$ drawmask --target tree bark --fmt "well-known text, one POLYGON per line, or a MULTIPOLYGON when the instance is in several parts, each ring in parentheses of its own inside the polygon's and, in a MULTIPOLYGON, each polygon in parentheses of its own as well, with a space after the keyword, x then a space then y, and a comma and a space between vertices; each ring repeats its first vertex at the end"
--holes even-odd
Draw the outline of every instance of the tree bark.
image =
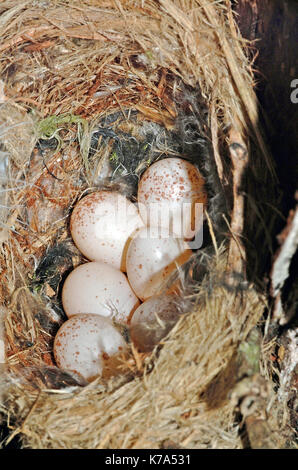
POLYGON ((294 80, 297 79, 296 89, 298 86, 298 57, 297 53, 298 35, 298 0, 238 0, 234 5, 235 12, 239 15, 237 21, 243 37, 253 41, 258 52, 258 56, 255 63, 257 69, 256 78, 258 83, 256 89, 261 106, 265 111, 266 131, 271 149, 276 162, 278 174, 283 194, 283 203, 281 209, 286 217, 289 210, 295 206, 294 194, 297 187, 298 176, 297 153, 298 131, 298 103, 293 102, 294 80))

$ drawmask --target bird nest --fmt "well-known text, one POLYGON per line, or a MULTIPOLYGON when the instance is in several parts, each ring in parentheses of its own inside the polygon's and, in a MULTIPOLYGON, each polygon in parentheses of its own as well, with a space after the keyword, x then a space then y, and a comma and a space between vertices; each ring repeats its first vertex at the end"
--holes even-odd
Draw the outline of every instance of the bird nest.
POLYGON ((268 209, 277 197, 274 191, 274 170, 260 129, 249 48, 237 30, 229 1, 194 0, 186 3, 178 0, 97 2, 92 0, 68 2, 16 2, 8 0, 1 3, 1 109, 1 232, 0 285, 1 313, 5 335, 5 360, 0 382, 3 443, 33 448, 244 448, 247 439, 254 445, 283 446, 289 434, 277 431, 286 412, 278 414, 269 364, 273 343, 265 339, 270 319, 265 291, 260 282, 270 255, 274 213, 268 209), (119 360, 117 376, 103 376, 87 384, 74 375, 57 368, 53 356, 53 337, 66 318, 61 307, 61 287, 66 274, 84 260, 70 238, 69 217, 74 204, 84 194, 98 188, 114 188, 134 199, 139 178, 150 163, 168 156, 179 156, 194 162, 205 177, 208 199, 205 216, 203 245, 176 274, 182 299, 187 299, 185 312, 165 339, 150 353, 140 353, 128 339, 129 351, 119 360), (256 431, 261 424, 263 434, 256 431))

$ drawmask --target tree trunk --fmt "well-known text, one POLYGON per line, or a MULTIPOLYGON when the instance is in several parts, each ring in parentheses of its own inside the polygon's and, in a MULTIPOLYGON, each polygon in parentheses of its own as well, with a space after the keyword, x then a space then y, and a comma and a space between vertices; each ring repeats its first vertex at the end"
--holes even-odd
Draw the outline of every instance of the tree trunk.
POLYGON ((294 87, 298 90, 298 61, 297 57, 298 31, 298 0, 238 0, 233 7, 238 15, 238 23, 243 37, 254 41, 259 54, 255 63, 258 71, 256 75, 257 82, 257 94, 261 105, 267 115, 266 128, 269 143, 276 162, 278 174, 283 194, 283 203, 281 208, 285 216, 295 203, 294 195, 298 180, 297 150, 298 136, 298 105, 297 101, 298 91, 294 97, 294 87))

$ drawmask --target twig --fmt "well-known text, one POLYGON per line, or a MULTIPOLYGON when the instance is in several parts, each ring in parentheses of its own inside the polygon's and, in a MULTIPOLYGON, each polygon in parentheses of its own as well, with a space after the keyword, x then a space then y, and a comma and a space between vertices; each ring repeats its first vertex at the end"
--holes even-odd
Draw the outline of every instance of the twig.
POLYGON ((231 230, 233 237, 230 242, 228 261, 228 271, 232 273, 237 273, 245 275, 245 265, 246 261, 245 250, 241 238, 244 226, 244 198, 243 191, 240 190, 243 178, 244 171, 248 162, 248 151, 240 133, 234 129, 230 130, 229 143, 230 155, 233 166, 233 199, 234 203, 231 220, 231 230))
MULTIPOLYGON (((291 210, 288 218, 286 227, 283 230, 278 237, 281 246, 276 254, 271 273, 271 294, 274 299, 273 320, 278 321, 281 325, 285 325, 288 321, 283 310, 282 299, 281 301, 282 289, 286 280, 288 279, 290 265, 293 258, 298 247, 298 205, 297 203, 296 210, 291 210)), ((298 203, 298 192, 297 190, 296 199, 298 203)))

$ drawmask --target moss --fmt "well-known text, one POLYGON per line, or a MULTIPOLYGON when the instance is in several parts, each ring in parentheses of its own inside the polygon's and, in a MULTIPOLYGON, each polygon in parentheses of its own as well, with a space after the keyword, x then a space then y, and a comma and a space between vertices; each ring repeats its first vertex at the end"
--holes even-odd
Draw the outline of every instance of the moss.
POLYGON ((36 133, 38 139, 47 140, 57 139, 58 143, 56 150, 57 153, 62 146, 62 142, 61 138, 59 134, 61 130, 67 128, 67 126, 74 124, 77 125, 77 137, 80 144, 81 153, 86 171, 88 171, 89 167, 88 162, 89 144, 89 128, 87 120, 77 115, 69 114, 53 115, 39 121, 36 126, 36 133))
POLYGON ((259 330, 256 326, 251 332, 248 337, 246 341, 242 342, 239 347, 238 354, 238 358, 240 365, 238 374, 241 375, 251 376, 260 372, 259 363, 261 352, 261 347, 260 342, 261 338, 259 330))

